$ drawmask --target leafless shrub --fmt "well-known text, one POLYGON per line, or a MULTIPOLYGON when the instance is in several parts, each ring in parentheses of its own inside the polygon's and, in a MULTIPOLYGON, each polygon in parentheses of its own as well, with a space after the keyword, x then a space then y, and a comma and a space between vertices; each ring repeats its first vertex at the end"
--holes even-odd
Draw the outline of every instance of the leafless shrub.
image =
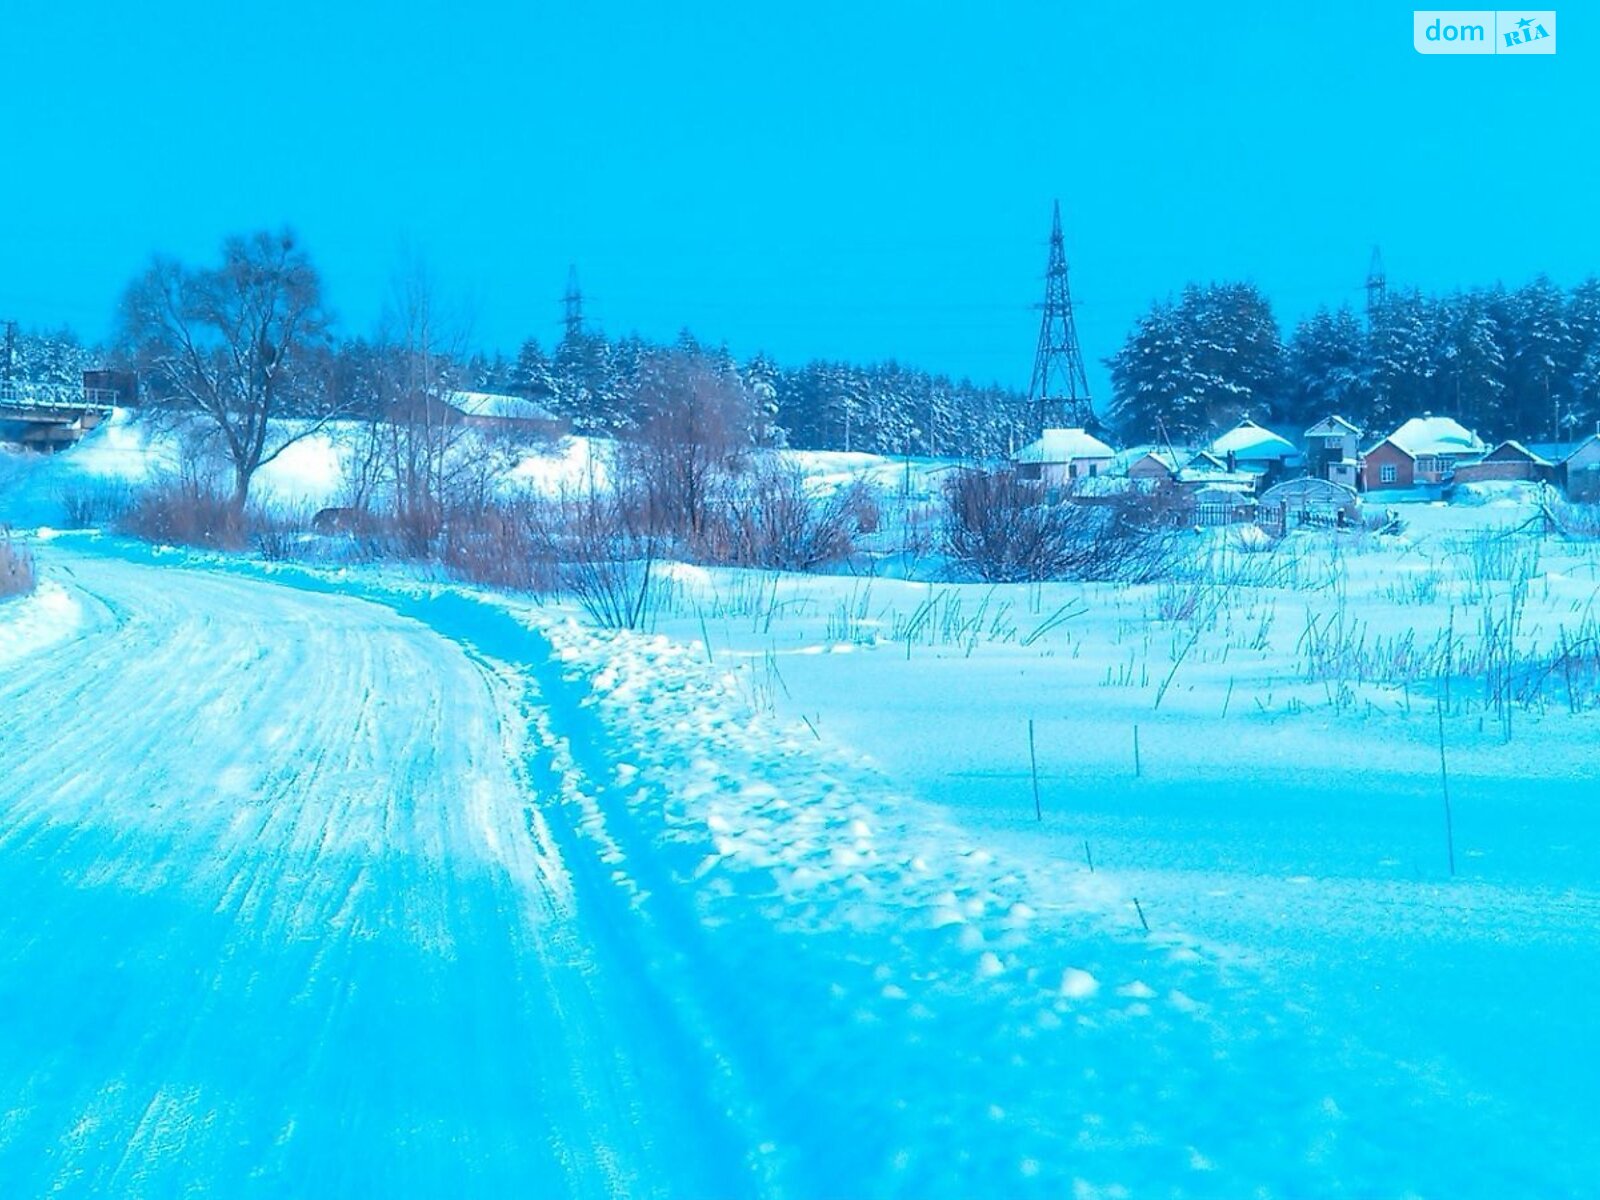
POLYGON ((655 561, 658 553, 658 538, 640 524, 638 497, 592 487, 580 493, 565 493, 554 501, 530 502, 520 507, 532 560, 552 565, 556 586, 576 598, 582 608, 598 624, 605 628, 638 629, 649 620, 656 601, 655 561))
POLYGON ((1560 530, 1570 537, 1586 540, 1600 540, 1600 504, 1559 501, 1550 506, 1551 516, 1560 530))
POLYGON ((218 550, 239 551, 249 547, 250 531, 247 516, 234 497, 205 479, 190 474, 157 483, 136 493, 132 502, 116 523, 116 530, 151 542, 182 545, 218 550))
POLYGON ((115 524, 131 505, 133 497, 131 488, 125 483, 113 481, 97 481, 71 484, 62 488, 60 498, 68 527, 74 529, 91 529, 115 524))
POLYGON ((1157 528, 1146 511, 1145 498, 1136 493, 1106 498, 1103 502, 1047 503, 1042 485, 1020 479, 1013 471, 972 469, 955 474, 946 485, 944 548, 953 566, 988 582, 1012 582, 1070 578, 1146 582, 1168 575, 1176 565, 1179 542, 1172 530, 1157 528))
POLYGON ((875 502, 864 485, 854 484, 818 498, 809 493, 803 471, 791 464, 764 464, 744 477, 747 485, 729 496, 724 515, 730 534, 731 551, 726 561, 738 566, 803 571, 846 559, 852 554, 865 517, 876 521, 875 502))
POLYGON ((36 575, 32 556, 25 548, 11 541, 9 537, 0 533, 0 598, 30 594, 36 586, 36 575))
POLYGON ((551 519, 539 509, 550 502, 528 498, 509 503, 495 503, 454 513, 446 523, 440 555, 449 571, 468 582, 543 595, 558 590, 561 585, 560 571, 548 533, 551 519))
POLYGON ((251 506, 246 513, 251 543, 260 555, 268 561, 288 561, 303 557, 309 540, 309 533, 313 519, 305 506, 278 506, 270 508, 251 506))

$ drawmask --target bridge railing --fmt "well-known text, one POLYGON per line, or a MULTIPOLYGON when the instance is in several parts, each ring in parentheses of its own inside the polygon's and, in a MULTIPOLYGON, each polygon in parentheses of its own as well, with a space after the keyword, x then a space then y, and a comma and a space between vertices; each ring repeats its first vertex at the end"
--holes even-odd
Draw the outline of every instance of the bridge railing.
POLYGON ((84 408, 109 409, 115 406, 119 398, 118 393, 110 389, 84 387, 79 385, 43 383, 22 381, 0 381, 0 404, 12 408, 84 408))

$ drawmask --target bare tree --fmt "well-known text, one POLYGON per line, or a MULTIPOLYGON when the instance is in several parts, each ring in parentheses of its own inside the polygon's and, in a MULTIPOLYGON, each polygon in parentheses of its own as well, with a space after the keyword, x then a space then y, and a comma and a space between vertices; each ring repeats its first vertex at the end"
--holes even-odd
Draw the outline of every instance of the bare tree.
POLYGON ((652 355, 646 366, 638 395, 640 418, 632 434, 624 439, 619 452, 623 472, 640 491, 651 531, 680 537, 694 545, 706 535, 719 483, 736 470, 751 447, 756 405, 735 374, 718 370, 701 355, 675 350, 652 355))
POLYGON ((233 474, 232 505, 242 512, 254 474, 291 445, 317 432, 338 411, 326 383, 329 317, 324 307, 319 276, 292 232, 231 237, 224 243, 220 267, 193 269, 171 259, 157 258, 124 295, 121 316, 122 341, 145 378, 149 405, 184 419, 197 417, 201 429, 223 452, 233 474))

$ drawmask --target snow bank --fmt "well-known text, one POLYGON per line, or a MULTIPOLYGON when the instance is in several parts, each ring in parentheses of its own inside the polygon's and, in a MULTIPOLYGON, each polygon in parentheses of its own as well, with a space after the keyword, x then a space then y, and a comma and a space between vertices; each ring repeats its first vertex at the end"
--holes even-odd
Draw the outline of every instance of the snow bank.
POLYGON ((0 668, 27 654, 34 653, 70 637, 80 627, 82 612, 77 601, 66 589, 50 579, 43 579, 32 594, 0 602, 0 668))

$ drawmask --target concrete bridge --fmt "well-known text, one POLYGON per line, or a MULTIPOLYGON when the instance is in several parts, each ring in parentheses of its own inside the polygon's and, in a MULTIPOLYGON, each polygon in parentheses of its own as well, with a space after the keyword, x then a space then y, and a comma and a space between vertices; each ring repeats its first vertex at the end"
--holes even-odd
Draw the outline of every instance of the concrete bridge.
POLYGON ((85 386, 20 382, 0 382, 0 440, 15 441, 27 446, 49 450, 71 445, 109 416, 119 397, 116 391, 85 386))

